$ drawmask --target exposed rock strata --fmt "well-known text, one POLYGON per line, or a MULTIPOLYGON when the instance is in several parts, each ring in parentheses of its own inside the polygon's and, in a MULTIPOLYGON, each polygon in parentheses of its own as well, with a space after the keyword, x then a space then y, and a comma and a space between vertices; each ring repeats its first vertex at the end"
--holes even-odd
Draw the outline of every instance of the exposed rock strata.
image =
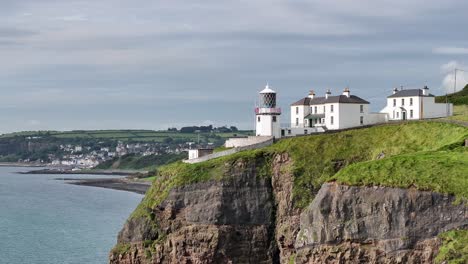
POLYGON ((275 156, 272 165, 272 179, 263 179, 258 176, 255 162, 238 162, 232 165, 227 179, 194 184, 173 189, 163 203, 153 210, 154 220, 139 218, 130 220, 119 235, 119 243, 131 246, 125 254, 112 254, 109 262, 118 264, 175 263, 290 263, 294 260, 298 263, 431 263, 440 245, 437 234, 455 228, 468 228, 468 214, 466 205, 454 203, 454 197, 435 193, 406 189, 379 187, 352 187, 331 183, 324 184, 312 203, 302 212, 293 206, 293 177, 291 168, 292 162, 287 154, 275 156))
POLYGON ((350 262, 357 263, 368 262, 391 263, 426 263, 431 262, 438 249, 439 242, 436 236, 441 233, 452 229, 468 227, 468 212, 465 204, 456 204, 453 196, 410 189, 405 189, 382 187, 364 187, 346 186, 333 183, 328 183, 323 185, 313 202, 309 206, 301 215, 301 230, 296 238, 297 258, 297 263, 341 263, 350 262))

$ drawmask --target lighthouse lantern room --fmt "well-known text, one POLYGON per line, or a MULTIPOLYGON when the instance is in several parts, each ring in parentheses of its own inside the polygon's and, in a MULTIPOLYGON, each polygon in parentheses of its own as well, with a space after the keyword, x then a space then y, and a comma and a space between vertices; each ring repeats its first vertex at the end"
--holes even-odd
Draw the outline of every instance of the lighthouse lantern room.
POLYGON ((267 85, 264 90, 259 93, 259 101, 257 106, 255 110, 256 116, 256 136, 272 136, 276 138, 280 138, 281 136, 280 117, 281 113, 281 109, 276 107, 276 100, 277 96, 276 92, 267 85))

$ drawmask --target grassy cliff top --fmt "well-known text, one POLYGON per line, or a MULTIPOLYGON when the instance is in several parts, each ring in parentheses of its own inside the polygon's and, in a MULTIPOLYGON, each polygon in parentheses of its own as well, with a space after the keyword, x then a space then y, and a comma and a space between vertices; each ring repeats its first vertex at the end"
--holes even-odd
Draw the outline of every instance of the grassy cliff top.
POLYGON ((437 122, 418 121, 398 124, 390 124, 329 134, 312 135, 281 140, 272 146, 263 149, 243 152, 197 164, 174 163, 160 168, 153 185, 140 205, 134 213, 132 217, 151 216, 151 209, 160 204, 173 187, 204 181, 225 179, 230 176, 229 171, 239 161, 246 162, 256 167, 257 177, 269 177, 271 173, 271 161, 275 155, 285 153, 289 155, 294 163, 285 169, 294 174, 294 186, 293 195, 296 207, 303 208, 312 201, 314 195, 323 183, 334 179, 345 183, 361 185, 378 185, 404 187, 412 186, 424 190, 430 190, 467 197, 468 183, 466 179, 468 163, 466 150, 462 146, 464 139, 468 137, 468 128, 452 124, 437 122))

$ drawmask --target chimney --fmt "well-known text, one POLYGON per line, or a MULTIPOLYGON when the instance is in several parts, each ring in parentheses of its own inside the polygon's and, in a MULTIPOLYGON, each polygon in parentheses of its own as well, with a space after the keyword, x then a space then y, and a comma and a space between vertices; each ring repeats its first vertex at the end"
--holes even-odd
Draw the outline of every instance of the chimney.
POLYGON ((328 88, 325 94, 325 98, 328 99, 331 94, 330 88, 329 90, 328 88))
POLYGON ((429 94, 429 89, 426 84, 422 90, 423 96, 428 96, 429 94))
POLYGON ((394 88, 393 90, 393 94, 396 94, 398 92, 398 88, 394 88))
POLYGON ((315 93, 314 90, 310 90, 308 97, 312 99, 315 97, 315 93))
POLYGON ((347 86, 344 90, 343 95, 347 96, 349 99, 350 95, 350 91, 348 87, 347 86))

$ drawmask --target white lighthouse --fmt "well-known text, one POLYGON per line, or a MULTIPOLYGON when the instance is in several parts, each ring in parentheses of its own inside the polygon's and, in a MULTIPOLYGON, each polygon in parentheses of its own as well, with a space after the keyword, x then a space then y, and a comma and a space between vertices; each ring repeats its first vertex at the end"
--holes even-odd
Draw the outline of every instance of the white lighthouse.
POLYGON ((259 103, 255 109, 256 117, 256 136, 272 136, 276 138, 280 138, 281 136, 280 117, 281 113, 281 109, 276 107, 276 92, 269 88, 268 84, 259 94, 259 103))

